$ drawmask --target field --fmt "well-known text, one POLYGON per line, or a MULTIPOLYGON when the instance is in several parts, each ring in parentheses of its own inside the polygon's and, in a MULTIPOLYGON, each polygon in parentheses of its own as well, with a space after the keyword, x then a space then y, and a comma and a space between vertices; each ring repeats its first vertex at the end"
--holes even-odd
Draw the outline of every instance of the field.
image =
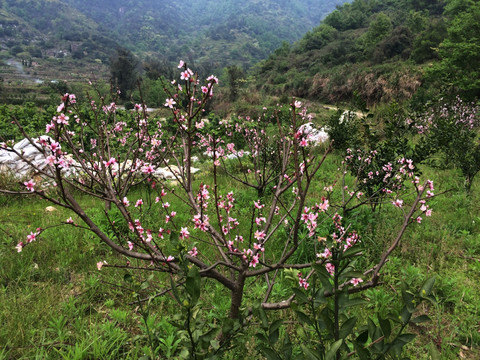
MULTIPOLYGON (((0 296, 0 359, 7 359, 99 359, 126 358, 135 359, 150 353, 151 346, 158 348, 161 359, 180 355, 180 339, 176 329, 170 322, 176 318, 176 304, 171 291, 142 304, 134 301, 162 292, 167 286, 165 275, 124 269, 104 268, 98 272, 96 262, 104 260, 108 263, 121 263, 127 260, 113 252, 88 231, 64 226, 49 230, 40 240, 21 253, 16 253, 15 244, 38 227, 44 228, 57 224, 59 219, 66 219, 73 214, 58 207, 51 209, 46 201, 30 196, 1 196, 0 201, 0 277, 1 281, 0 296)), ((476 182, 469 193, 464 191, 462 178, 456 171, 424 167, 423 172, 435 181, 437 193, 446 192, 435 198, 432 204, 434 214, 420 226, 409 228, 400 246, 385 268, 381 285, 364 293, 363 298, 368 302, 365 307, 357 310, 361 316, 373 312, 385 313, 394 308, 399 296, 399 285, 403 280, 413 287, 419 287, 426 278, 435 275, 436 281, 433 292, 438 305, 424 305, 421 310, 431 318, 431 322, 419 325, 411 324, 409 331, 419 335, 406 351, 413 359, 430 359, 435 347, 444 359, 477 359, 480 355, 479 288, 480 252, 478 189, 476 182)), ((229 306, 224 290, 207 279, 203 284, 200 301, 203 316, 209 321, 225 317, 229 306)), ((381 251, 396 224, 392 210, 387 210, 374 219, 376 229, 364 235, 367 251, 373 255, 381 251)), ((241 336, 246 349, 231 350, 226 358, 261 358, 255 334, 259 329, 258 320, 253 319, 241 336)), ((298 340, 301 326, 289 311, 281 310, 282 314, 271 315, 288 319, 288 331, 298 340)), ((265 290, 262 283, 250 283, 244 306, 252 306, 252 301, 265 290)), ((86 208, 100 217, 104 204, 81 198, 86 208)), ((199 181, 212 181, 206 162, 199 181)), ((333 173, 340 159, 336 155, 325 171, 333 173)), ((277 290, 279 298, 290 291, 286 286, 277 290)), ((145 189, 138 188, 131 197, 141 196, 145 189)), ((328 177, 332 174, 320 174, 320 178, 328 177)))

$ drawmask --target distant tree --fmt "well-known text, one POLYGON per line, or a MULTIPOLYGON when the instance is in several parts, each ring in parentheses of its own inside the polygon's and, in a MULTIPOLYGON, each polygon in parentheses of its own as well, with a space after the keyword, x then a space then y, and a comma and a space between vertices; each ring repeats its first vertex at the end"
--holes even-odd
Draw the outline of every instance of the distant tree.
POLYGON ((441 80, 443 84, 447 84, 449 90, 455 93, 461 93, 464 98, 471 99, 480 96, 480 69, 478 65, 480 62, 480 2, 476 1, 451 1, 452 6, 456 4, 455 8, 447 8, 450 12, 452 19, 447 29, 448 33, 447 37, 439 46, 438 51, 441 61, 430 68, 427 73, 427 78, 433 81, 441 80))
POLYGON ((380 12, 370 24, 369 28, 367 32, 366 39, 368 44, 377 44, 383 39, 391 32, 392 28, 392 24, 390 19, 388 15, 382 12, 380 12))
POLYGON ((399 26, 392 31, 392 33, 378 44, 374 51, 372 59, 374 62, 379 63, 387 59, 393 58, 395 56, 399 55, 403 58, 408 58, 411 51, 412 40, 413 35, 407 27, 403 26, 399 26))
POLYGON ((142 65, 143 69, 147 78, 154 80, 156 80, 162 77, 169 78, 173 78, 174 74, 172 68, 168 62, 164 60, 159 60, 155 58, 148 58, 142 65))
POLYGON ((19 45, 17 45, 13 46, 10 50, 10 52, 12 55, 16 55, 22 52, 23 52, 23 48, 19 45))
POLYGON ((244 76, 243 71, 240 67, 233 65, 235 66, 230 66, 226 68, 226 70, 228 81, 230 91, 229 95, 230 101, 234 101, 237 99, 239 86, 239 80, 244 76))
POLYGON ((421 63, 433 59, 438 59, 439 56, 437 51, 440 43, 444 40, 447 35, 447 28, 445 22, 442 20, 438 20, 433 22, 421 33, 416 37, 413 43, 413 49, 411 54, 411 58, 417 63, 421 63))
POLYGON ((117 87, 120 91, 120 97, 123 99, 127 99, 127 94, 135 88, 139 75, 139 61, 131 51, 123 48, 118 48, 116 53, 110 60, 110 68, 112 85, 117 87))

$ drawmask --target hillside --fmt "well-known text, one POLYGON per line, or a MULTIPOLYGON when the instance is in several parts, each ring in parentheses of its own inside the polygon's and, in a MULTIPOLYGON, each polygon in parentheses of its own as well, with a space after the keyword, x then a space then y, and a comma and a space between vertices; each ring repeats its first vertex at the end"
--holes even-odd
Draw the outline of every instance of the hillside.
POLYGON ((292 46, 284 45, 257 67, 258 87, 272 94, 287 94, 330 102, 355 101, 368 106, 384 101, 401 101, 412 98, 419 103, 426 101, 433 93, 458 94, 471 98, 480 95, 478 70, 473 64, 480 63, 479 39, 480 7, 478 2, 470 1, 433 0, 427 1, 408 0, 394 1, 357 0, 342 6, 327 16, 321 24, 292 46))
MULTIPOLYGON (((218 70, 230 65, 237 65, 246 68, 266 57, 284 41, 292 42, 300 38, 304 33, 318 24, 324 16, 346 0, 333 0, 318 2, 313 0, 293 1, 252 0, 241 2, 234 1, 190 0, 182 2, 110 0, 100 2, 91 0, 78 1, 68 0, 0 0, 0 59, 20 61, 28 67, 43 66, 53 68, 48 59, 60 59, 69 62, 73 73, 84 73, 86 64, 96 65, 96 73, 108 73, 108 69, 97 66, 108 64, 110 58, 120 45, 143 59, 149 57, 171 65, 181 58, 188 60, 204 71, 218 70)), ((62 80, 75 79, 68 72, 57 74, 62 80)), ((4 69, 3 73, 15 72, 12 67, 4 69)), ((47 76, 37 69, 32 71, 47 76)))

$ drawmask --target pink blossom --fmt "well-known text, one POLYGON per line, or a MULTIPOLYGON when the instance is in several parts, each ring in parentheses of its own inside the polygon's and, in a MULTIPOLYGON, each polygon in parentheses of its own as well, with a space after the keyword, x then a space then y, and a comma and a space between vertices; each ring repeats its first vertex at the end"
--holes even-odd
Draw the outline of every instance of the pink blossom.
POLYGON ((258 254, 254 256, 253 255, 252 259, 249 264, 250 267, 256 267, 256 266, 259 262, 259 258, 258 254))
POLYGON ((422 217, 418 216, 416 219, 417 224, 418 223, 421 223, 422 221, 422 217))
POLYGON ((192 250, 188 251, 188 254, 193 257, 197 257, 198 253, 198 252, 196 247, 193 247, 192 250))
POLYGON ((266 236, 267 235, 263 232, 265 231, 260 231, 256 230, 254 235, 255 239, 259 240, 260 241, 264 240, 266 236))
POLYGON ((101 261, 97 262, 97 269, 100 271, 102 269, 103 265, 107 264, 108 263, 104 260, 105 261, 101 261))
POLYGON ((24 182, 24 184, 29 191, 34 192, 34 186, 37 184, 32 180, 27 181, 29 182, 24 182))
POLYGON ((139 206, 143 205, 143 201, 142 199, 138 199, 136 202, 135 207, 139 207, 139 206))
POLYGON ((216 83, 217 85, 219 82, 219 81, 217 77, 213 75, 212 75, 208 77, 207 80, 208 81, 212 81, 216 83))
POLYGON ((363 279, 359 278, 352 278, 350 281, 350 283, 354 285, 355 286, 359 285, 358 284, 363 282, 363 279))
POLYGON ((302 277, 302 273, 299 272, 298 274, 299 282, 299 286, 305 288, 303 289, 307 290, 309 286, 309 282, 308 284, 307 279, 302 277))
POLYGON ((132 251, 134 246, 134 244, 130 241, 127 242, 129 250, 132 251))
POLYGON ((116 164, 117 162, 115 158, 111 157, 106 163, 105 161, 103 162, 106 167, 109 167, 116 164))
POLYGON ((122 201, 122 204, 126 207, 130 206, 130 203, 127 197, 124 197, 122 201))
POLYGON ((15 248, 16 248, 17 252, 21 252, 23 250, 24 244, 25 243, 21 242, 17 244, 15 248))
POLYGON ((391 203, 396 207, 401 208, 403 205, 403 200, 397 199, 391 203))
POLYGON ((324 252, 323 253, 319 253, 315 255, 319 258, 327 258, 332 256, 332 254, 329 248, 325 248, 324 252))
POLYGON ((152 165, 147 165, 149 166, 144 166, 142 170, 143 173, 146 174, 151 174, 155 172, 155 170, 152 165))
POLYGON ((184 67, 184 63, 185 65, 184 61, 180 60, 178 66, 176 67, 180 68, 184 67))
POLYGON ((68 123, 69 117, 67 116, 63 113, 60 113, 62 114, 57 117, 56 118, 56 122, 59 124, 63 124, 68 125, 68 123))
POLYGON ((75 223, 74 222, 72 218, 73 217, 69 217, 66 221, 66 223, 71 224, 75 223))
POLYGON ((266 218, 264 217, 257 217, 255 220, 255 221, 258 226, 261 225, 261 222, 266 222, 266 218))
POLYGON ((180 233, 180 237, 181 239, 185 239, 189 237, 189 232, 187 227, 182 227, 180 233))
POLYGON ((173 256, 169 255, 166 260, 168 262, 172 262, 175 258, 173 256))
POLYGON ((261 244, 254 243, 254 249, 256 250, 260 250, 258 251, 264 252, 265 250, 262 246, 261 244))
POLYGON ((335 266, 333 264, 329 263, 328 262, 325 266, 327 271, 328 271, 330 275, 333 275, 335 270, 335 266))
POLYGON ((171 98, 167 98, 165 103, 164 106, 166 107, 173 108, 173 106, 177 103, 171 98))
POLYGON ((45 162, 47 165, 52 166, 55 164, 56 160, 55 156, 51 155, 50 155, 46 157, 45 162))
POLYGON ((261 204, 261 202, 260 201, 256 202, 258 201, 254 201, 254 205, 256 209, 261 209, 266 205, 261 204))

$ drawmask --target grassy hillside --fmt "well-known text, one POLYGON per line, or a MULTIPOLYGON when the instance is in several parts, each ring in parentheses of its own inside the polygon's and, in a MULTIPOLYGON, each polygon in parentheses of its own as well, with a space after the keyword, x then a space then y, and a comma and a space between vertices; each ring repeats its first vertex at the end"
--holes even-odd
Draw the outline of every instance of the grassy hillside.
POLYGON ((478 2, 446 0, 418 1, 405 0, 396 1, 356 0, 339 8, 327 16, 320 26, 309 32, 300 40, 291 46, 284 45, 257 67, 258 87, 272 94, 288 94, 331 102, 347 101, 370 105, 383 101, 401 101, 412 98, 416 93, 416 101, 420 104, 441 91, 445 94, 459 94, 472 98, 479 95, 478 70, 470 65, 480 60, 478 41, 480 34, 478 20, 480 12, 478 2))

